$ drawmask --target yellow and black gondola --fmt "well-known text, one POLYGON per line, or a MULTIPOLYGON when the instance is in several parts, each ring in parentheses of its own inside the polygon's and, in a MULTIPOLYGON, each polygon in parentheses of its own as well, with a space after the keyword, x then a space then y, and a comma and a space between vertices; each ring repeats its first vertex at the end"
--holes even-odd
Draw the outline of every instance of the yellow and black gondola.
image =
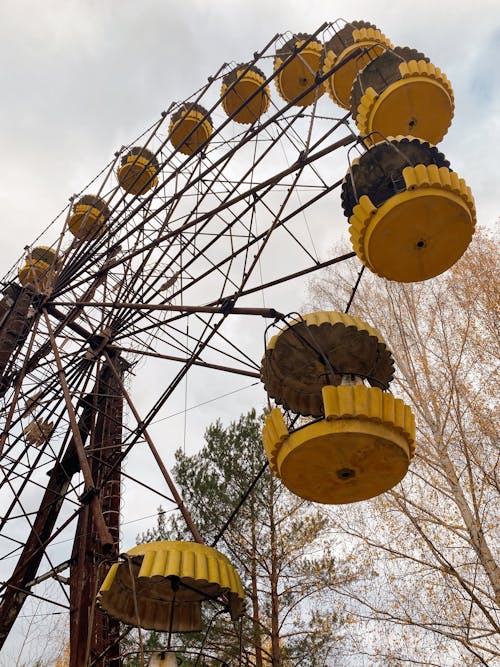
POLYGON ((169 127, 169 132, 170 140, 175 149, 186 155, 192 155, 208 142, 213 132, 213 126, 212 121, 206 109, 200 105, 195 103, 184 103, 172 114, 169 127))
POLYGON ((265 84, 266 76, 260 69, 252 65, 241 64, 224 76, 221 89, 221 95, 222 105, 227 115, 235 121, 242 124, 248 124, 253 123, 261 117, 269 108, 270 100, 269 86, 265 84))
POLYGON ((160 170, 159 163, 153 152, 146 148, 137 146, 131 149, 122 157, 120 166, 117 172, 118 181, 121 187, 128 193, 134 195, 143 195, 158 184, 158 180, 157 176, 160 170))
POLYGON ((287 427, 282 410, 276 407, 267 416, 262 436, 264 446, 271 468, 289 490, 305 499, 328 504, 349 503, 367 499, 382 493, 401 481, 407 471, 414 450, 415 428, 413 415, 409 407, 386 391, 394 373, 392 356, 379 332, 357 318, 333 311, 307 314, 300 320, 294 321, 270 341, 262 365, 262 376, 269 396, 289 410, 303 416, 311 415, 319 418, 294 430, 287 427))
POLYGON ((274 59, 275 83, 279 95, 288 103, 292 103, 296 106, 303 107, 310 105, 324 94, 324 86, 320 84, 314 85, 318 73, 320 73, 323 60, 323 46, 320 41, 306 34, 298 33, 277 49, 274 59), (314 86, 310 91, 306 93, 310 86, 314 86))
POLYGON ((350 106, 352 115, 361 134, 370 136, 372 142, 380 141, 386 136, 409 135, 420 138, 435 144, 441 141, 451 124, 454 111, 454 97, 451 85, 445 74, 431 63, 425 55, 407 47, 394 47, 372 59, 357 75, 351 91, 350 106))
POLYGON ((68 227, 70 231, 76 238, 90 240, 102 234, 106 231, 106 222, 110 214, 109 208, 106 202, 98 196, 87 194, 78 199, 73 205, 71 214, 68 221, 68 227))
POLYGON ((222 597, 233 621, 243 613, 244 595, 240 577, 225 555, 208 546, 192 542, 164 541, 138 545, 127 552, 121 561, 112 565, 99 591, 97 604, 111 616, 128 624, 152 630, 174 632, 192 632, 201 630, 201 605, 203 601, 222 597))
POLYGON ((476 221, 474 198, 466 182, 450 169, 449 163, 436 147, 414 137, 396 137, 377 143, 351 165, 342 185, 342 204, 350 225, 350 235, 354 250, 363 263, 373 272, 382 277, 401 282, 416 282, 434 277, 450 268, 463 254, 471 241, 476 221))
POLYGON ((335 71, 325 80, 325 87, 332 100, 341 107, 348 109, 350 105, 350 96, 353 83, 359 71, 372 59, 383 52, 385 48, 391 46, 389 39, 374 25, 365 21, 353 21, 346 24, 325 42, 325 54, 322 73, 326 74, 335 67, 335 71))

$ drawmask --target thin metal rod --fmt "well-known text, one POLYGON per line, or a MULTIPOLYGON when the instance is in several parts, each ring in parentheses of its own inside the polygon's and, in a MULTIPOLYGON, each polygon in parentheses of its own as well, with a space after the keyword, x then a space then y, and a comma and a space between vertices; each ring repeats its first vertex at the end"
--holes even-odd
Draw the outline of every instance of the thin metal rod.
POLYGON ((48 579, 52 578, 56 578, 59 573, 69 568, 70 564, 70 559, 54 567, 50 570, 39 576, 34 579, 26 584, 26 588, 30 588, 48 579))
MULTIPOLYGON (((277 223, 275 228, 282 226, 295 215, 320 199, 325 193, 320 193, 314 199, 298 208, 294 212, 283 218, 277 223)), ((233 252, 231 257, 235 257, 241 253, 246 251, 253 245, 267 236, 269 230, 265 230, 246 245, 233 252)), ((355 256, 355 253, 349 253, 338 258, 333 259, 309 269, 304 270, 304 273, 310 272, 316 270, 345 259, 355 256)), ((266 287, 278 284, 286 278, 281 278, 266 284, 247 290, 239 291, 239 295, 242 296, 259 291, 266 287)), ((199 276, 188 285, 183 288, 188 289, 207 276, 214 270, 211 268, 199 276)), ((132 333, 146 332, 159 326, 156 322, 147 326, 135 329, 132 333)), ((213 301, 208 305, 215 305, 224 301, 228 298, 233 298, 234 294, 229 297, 221 297, 213 301)), ((169 324, 183 316, 182 315, 171 318, 161 324, 169 324)), ((340 179, 327 190, 331 191, 340 185, 342 181, 340 179)), ((225 258, 216 265, 216 268, 221 267, 229 260, 225 258)), ((171 295, 170 298, 174 298, 180 294, 181 289, 171 295)), ((126 333, 121 335, 115 336, 115 340, 126 337, 126 333)), ((290 278, 297 276, 302 275, 302 271, 292 275, 287 278, 290 278)), ((137 317, 134 321, 138 321, 137 317)))
MULTIPOLYGON (((277 111, 273 116, 249 131, 238 145, 230 149, 227 154, 222 156, 207 169, 201 171, 195 181, 187 184, 180 192, 176 193, 175 197, 182 197, 186 188, 191 186, 204 179, 208 174, 210 169, 216 167, 234 154, 238 148, 252 140, 257 134, 271 125, 281 116, 294 107, 297 100, 303 97, 316 87, 324 82, 335 71, 358 54, 359 49, 357 49, 340 63, 336 64, 332 69, 320 76, 316 77, 315 81, 296 98, 277 111)), ((146 201, 141 202, 136 208, 132 210, 119 227, 113 230, 115 235, 140 209, 149 204, 154 196, 174 178, 173 172, 149 194, 146 201)), ((141 224, 146 223, 170 205, 171 199, 166 203, 146 217, 141 224)), ((232 120, 228 117, 218 128, 214 129, 211 139, 217 136, 226 125, 232 120)), ((289 61, 285 60, 280 67, 275 70, 271 76, 267 79, 266 84, 277 76, 282 69, 286 66, 289 61)), ((137 230, 137 226, 129 231, 120 239, 121 243, 137 230)), ((178 168, 179 171, 185 168, 190 158, 188 156, 178 168)), ((203 120, 220 104, 220 98, 207 113, 203 120)), ((301 48, 305 47, 315 35, 311 35, 304 43, 301 48)), ((274 40, 271 40, 261 53, 265 52, 274 40)), ((168 140, 167 136, 157 153, 161 150, 168 140)), ((216 78, 210 77, 207 89, 216 78)), ((223 65, 216 74, 223 70, 223 65)), ((93 248, 97 251, 98 245, 93 248)), ((323 30, 322 26, 317 32, 323 30)), ((137 200, 137 194, 133 200, 137 200)), ((143 249, 149 249, 146 245, 143 249)), ((130 207, 126 205, 125 210, 130 207)))
MULTIPOLYGON (((309 273, 319 270, 356 256, 356 252, 351 252, 343 255, 312 266, 302 270, 274 280, 252 288, 247 289, 240 293, 240 297, 249 295, 267 288, 272 287, 308 274, 309 273)), ((224 302, 228 297, 222 297, 218 302, 224 302)))
MULTIPOLYGON (((218 181, 225 167, 229 162, 232 157, 231 153, 226 162, 222 163, 217 169, 214 168, 213 176, 208 185, 197 202, 197 206, 192 209, 185 222, 188 222, 193 216, 197 214, 202 201, 211 193, 213 194, 213 187, 218 181)), ((257 166, 265 157, 270 151, 272 147, 272 142, 266 149, 257 159, 253 161, 251 166, 232 188, 228 188, 223 199, 217 196, 220 204, 230 198, 232 192, 238 187, 243 184, 248 176, 253 173, 257 166)), ((237 215, 231 222, 225 223, 225 227, 203 248, 193 253, 193 259, 183 266, 183 272, 194 261, 197 255, 201 254, 205 256, 208 249, 214 243, 236 223, 240 219, 237 215)), ((193 235, 191 239, 187 241, 175 256, 170 258, 170 262, 168 268, 172 267, 175 263, 190 246, 194 243, 195 235, 193 235)), ((174 210, 181 199, 177 198, 170 209, 165 224, 169 220, 174 210)), ((210 224, 211 219, 207 219, 197 230, 198 235, 210 224)), ((150 302, 155 294, 159 294, 157 289, 147 289, 150 302)), ((281 130, 280 134, 284 134, 289 127, 296 121, 297 116, 287 123, 286 128, 281 130)), ((225 274, 219 264, 213 267, 223 275, 225 274)), ((169 243, 169 249, 175 240, 172 238, 169 243)), ((189 180, 190 183, 195 172, 193 172, 189 180)), ((226 185, 226 183, 223 179, 221 184, 226 185)), ((163 233, 163 225, 159 232, 163 233)), ((157 260, 156 267, 161 260, 157 260)))
POLYGON ((353 300, 356 293, 366 266, 364 265, 363 264, 358 274, 356 282, 353 288, 346 307, 344 313, 348 313, 353 300))
POLYGON ((67 610, 71 609, 69 606, 61 603, 54 600, 34 593, 30 590, 15 586, 11 584, 7 584, 8 588, 14 589, 27 596, 31 596, 32 597, 49 603, 67 610))
POLYGON ((224 524, 224 525, 214 539, 211 545, 212 547, 216 547, 217 543, 223 535, 226 530, 237 514, 251 492, 257 483, 268 467, 268 463, 267 460, 258 473, 254 478, 250 485, 241 497, 238 503, 224 524))
MULTIPOLYGON (((158 358, 169 361, 174 361, 182 363, 187 363, 190 359, 141 350, 136 350, 136 349, 110 345, 108 349, 127 353, 138 354, 155 358, 158 358)), ((198 366, 245 376, 260 379, 260 373, 249 371, 229 367, 197 360, 192 364, 198 366)))
POLYGON ((125 387, 119 374, 114 367, 113 361, 104 349, 104 354, 111 370, 119 386, 123 396, 127 402, 142 433, 149 447, 173 497, 178 507, 182 514, 187 526, 192 534, 195 541, 201 544, 205 543, 204 542, 172 479, 142 420, 141 419, 133 402, 125 387))
POLYGON ((141 626, 141 622, 139 614, 135 581, 134 575, 132 567, 132 558, 129 556, 125 556, 128 566, 130 580, 132 589, 134 606, 135 624, 138 630, 139 644, 140 653, 141 667, 144 667, 144 653, 142 635, 141 626))
MULTIPOLYGON (((177 312, 227 314, 260 316, 266 318, 280 319, 285 316, 272 308, 262 308, 234 307, 229 303, 227 307, 175 305, 120 302, 106 302, 78 301, 73 304, 82 307, 92 307, 123 308, 139 310, 177 312)), ((61 305, 65 306, 72 305, 71 302, 60 302, 54 302, 54 305, 61 305)))
POLYGON ((112 548, 113 544, 113 539, 106 525, 99 499, 96 494, 91 471, 86 455, 71 398, 68 386, 50 321, 47 311, 44 308, 43 312, 58 372, 60 382, 73 435, 76 451, 86 488, 84 492, 92 494, 90 500, 90 505, 94 518, 98 535, 103 548, 112 548))
MULTIPOLYGON (((189 222, 183 224, 178 228, 160 235, 153 241, 131 251, 110 263, 107 269, 112 269, 146 251, 190 229, 204 221, 210 219, 221 211, 233 206, 241 201, 245 200, 262 190, 269 187, 273 187, 287 176, 340 148, 356 141, 357 137, 352 135, 348 135, 336 141, 315 153, 300 156, 298 160, 283 170, 230 199, 209 211, 202 213, 197 217, 189 222)), ((153 218, 168 206, 168 202, 141 221, 143 225, 153 218)), ((176 196, 183 194, 182 189, 176 196)), ((77 282, 75 287, 81 284, 77 282)))

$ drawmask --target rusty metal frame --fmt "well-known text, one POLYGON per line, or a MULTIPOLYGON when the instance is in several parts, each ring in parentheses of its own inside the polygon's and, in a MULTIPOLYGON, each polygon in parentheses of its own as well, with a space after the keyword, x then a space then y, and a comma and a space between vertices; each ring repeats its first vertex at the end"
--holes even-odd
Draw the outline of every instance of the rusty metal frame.
MULTIPOLYGON (((259 378, 259 373, 204 361, 200 356, 221 333, 221 327, 230 314, 280 319, 283 315, 272 309, 240 307, 235 305, 239 298, 353 257, 354 252, 323 262, 315 261, 308 267, 255 288, 246 286, 274 231, 300 213, 339 186, 340 181, 325 187, 315 196, 285 216, 285 208, 306 166, 316 171, 315 162, 358 139, 353 132, 325 146, 325 139, 341 127, 348 129, 347 114, 310 146, 313 112, 307 144, 295 162, 266 179, 247 187, 244 180, 253 172, 258 162, 266 157, 272 146, 264 150, 236 184, 229 185, 215 206, 201 214, 196 206, 176 229, 168 229, 168 221, 186 192, 205 180, 209 183, 197 205, 210 193, 237 151, 275 125, 281 137, 286 137, 303 111, 295 112, 293 101, 276 110, 268 119, 246 132, 239 141, 215 161, 206 160, 206 165, 186 159, 175 171, 186 168, 186 183, 154 210, 147 209, 155 196, 174 178, 171 173, 146 198, 120 196, 112 209, 117 215, 109 239, 98 238, 74 243, 67 253, 65 265, 55 278, 54 293, 43 297, 38 314, 45 324, 46 340, 35 326, 21 369, 8 380, 14 389, 6 430, 16 422, 13 418, 22 383, 29 374, 42 368, 41 360, 50 352, 57 371, 50 376, 51 391, 58 380, 66 413, 69 423, 64 451, 54 455, 55 466, 51 469, 41 504, 12 576, 3 586, 4 596, 0 611, 0 646, 6 637, 28 595, 37 595, 30 589, 45 577, 35 577, 47 546, 77 517, 78 521, 70 566, 71 667, 81 667, 89 661, 98 666, 120 667, 119 627, 94 608, 93 601, 100 576, 105 572, 109 556, 119 554, 119 513, 121 462, 140 439, 145 439, 173 497, 196 542, 203 541, 149 434, 148 427, 193 365, 259 378), (160 291, 152 279, 160 260, 147 267, 148 260, 159 243, 166 244, 166 253, 180 241, 180 250, 170 258, 168 268, 174 267, 178 257, 191 246, 196 249, 195 240, 214 216, 219 216, 224 225, 202 248, 206 250, 230 233, 239 220, 235 214, 227 221, 220 215, 248 198, 245 214, 260 202, 266 207, 272 222, 261 234, 252 234, 249 227, 246 242, 193 278, 172 294, 173 299, 214 272, 223 273, 225 265, 257 245, 253 258, 248 262, 234 293, 226 295, 226 279, 219 295, 209 304, 194 306, 153 303, 160 291), (155 329, 160 324, 146 315, 155 311, 171 313, 161 324, 170 325, 189 314, 201 317, 202 330, 193 349, 186 348, 187 356, 181 357, 145 350, 138 353, 177 362, 183 365, 142 420, 123 382, 123 369, 118 358, 121 351, 133 350, 119 343, 125 337, 155 329), (119 299, 98 301, 93 298, 98 287, 105 284, 110 271, 121 266, 131 272, 132 260, 142 255, 140 268, 148 271, 143 276, 137 268, 127 285, 119 285, 119 299), (86 364, 76 365, 68 372, 56 339, 68 329, 76 335, 75 344, 81 350, 88 345, 96 357, 86 364), (85 481, 80 505, 58 529, 54 528, 62 505, 76 472, 81 472, 85 481), (168 212, 156 238, 116 256, 119 246, 164 212, 168 212), (266 204, 265 197, 290 175, 287 193, 275 212, 266 204), (101 309, 101 326, 110 325, 111 334, 107 340, 90 316, 86 327, 74 320, 101 309), (95 386, 76 407, 72 387, 94 378, 95 386), (123 437, 122 413, 125 400, 138 426, 123 437), (71 302, 64 299, 66 291, 88 286, 82 295, 71 302), (140 300, 139 293, 150 277, 151 281, 140 300), (136 214, 149 210, 137 222, 136 214), (90 626, 87 611, 92 608, 90 626), (78 419, 76 410, 84 407, 78 419), (54 327, 51 318, 59 321, 54 327)), ((3 354, 10 361, 23 350, 24 340, 20 340, 3 354)), ((164 112, 149 134, 146 145, 152 141, 167 116, 164 112)), ((196 95, 200 99, 224 69, 225 64, 196 95)), ((254 64, 276 43, 277 35, 252 59, 254 64)), ((338 67, 320 75, 311 87, 323 83, 338 67)), ((100 194, 119 156, 117 152, 100 187, 100 194)), ((307 39, 303 47, 326 27, 326 23, 307 39)), ((276 77, 286 62, 265 81, 265 86, 276 77)), ((214 131, 214 137, 231 121, 227 119, 214 131)), ((169 140, 167 136, 155 154, 160 154, 169 140)), ((54 566, 46 576, 53 576, 60 566, 54 566)), ((211 113, 220 103, 220 99, 207 113, 211 113)), ((191 261, 182 266, 187 271, 191 261)))

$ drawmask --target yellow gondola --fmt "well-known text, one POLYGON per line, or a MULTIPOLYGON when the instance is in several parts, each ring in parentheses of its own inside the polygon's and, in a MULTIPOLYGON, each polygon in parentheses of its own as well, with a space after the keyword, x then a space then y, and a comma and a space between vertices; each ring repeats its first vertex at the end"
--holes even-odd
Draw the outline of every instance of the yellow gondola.
POLYGON ((154 154, 149 150, 145 148, 137 146, 129 150, 121 159, 121 165, 117 172, 118 182, 123 189, 130 194, 136 195, 140 195, 144 194, 158 184, 159 163, 154 154))
POLYGON ((123 622, 151 630, 177 632, 199 631, 201 627, 201 601, 222 596, 232 619, 237 619, 243 612, 244 595, 239 575, 225 556, 211 547, 196 543, 178 542, 155 542, 139 545, 129 550, 122 561, 112 565, 99 591, 98 604, 111 616, 123 622))
POLYGON ((325 43, 325 57, 322 71, 326 74, 334 67, 344 64, 331 74, 325 82, 326 90, 333 101, 345 109, 349 109, 351 89, 358 72, 373 58, 383 52, 386 47, 392 47, 389 39, 374 25, 364 21, 352 21, 336 32, 332 38, 325 43), (358 49, 366 51, 350 59, 351 54, 358 49))
POLYGON ((30 287, 41 292, 49 289, 55 275, 61 264, 61 259, 54 249, 46 246, 39 246, 32 249, 26 257, 25 264, 18 269, 19 281, 23 287, 30 287))
POLYGON ((272 470, 292 493, 309 500, 329 504, 351 503, 375 496, 396 485, 405 476, 414 451, 415 429, 414 418, 410 408, 386 391, 394 373, 392 356, 379 332, 357 318, 334 312, 319 312, 306 315, 290 324, 271 340, 262 363, 262 374, 269 396, 296 414, 317 416, 321 418, 289 431, 280 408, 273 408, 267 417, 262 436, 264 447, 272 470))
POLYGON ((382 140, 384 136, 411 135, 435 144, 441 141, 451 124, 454 111, 454 96, 450 82, 441 70, 433 65, 425 55, 407 47, 396 47, 387 51, 370 61, 358 75, 352 87, 350 104, 351 112, 361 134, 366 135, 373 134, 370 139, 374 142, 382 140))
POLYGON ((172 114, 169 129, 170 140, 175 149, 186 155, 191 155, 195 152, 210 139, 213 131, 213 127, 211 119, 206 109, 199 104, 191 103, 187 103, 182 105, 177 111, 172 114))
POLYGON ((54 426, 52 422, 48 422, 42 419, 33 419, 23 430, 23 434, 27 443, 39 447, 47 441, 52 433, 54 426))
POLYGON ((106 229, 106 221, 109 216, 109 209, 105 201, 96 195, 83 195, 73 206, 73 211, 68 221, 68 226, 70 231, 76 238, 90 240, 104 233, 106 229))
POLYGON ((323 46, 318 40, 313 39, 306 44, 310 36, 302 33, 295 35, 276 51, 274 62, 274 70, 278 72, 275 78, 275 84, 279 94, 287 103, 292 102, 297 106, 309 106, 324 93, 324 85, 317 85, 309 92, 298 99, 307 89, 315 83, 316 77, 321 70, 323 55, 323 46))
POLYGON ((473 196, 465 181, 449 168, 449 162, 434 146, 413 137, 398 137, 388 139, 373 146, 352 165, 345 178, 342 188, 342 205, 350 223, 350 232, 353 249, 364 264, 377 275, 400 282, 422 281, 436 276, 450 268, 464 253, 470 242, 475 228, 476 216, 473 196))
POLYGON ((235 121, 242 124, 254 123, 259 117, 267 111, 270 101, 270 95, 269 86, 265 85, 266 78, 263 72, 255 66, 239 65, 230 72, 224 76, 221 91, 222 105, 227 115, 235 121))
POLYGON ((327 385, 339 385, 345 376, 364 377, 372 385, 386 390, 394 374, 394 364, 392 356, 379 332, 360 320, 345 314, 333 312, 317 312, 302 316, 301 320, 293 321, 269 342, 261 367, 261 377, 268 395, 285 408, 301 415, 318 417, 323 414, 322 388, 327 385))
POLYGON ((280 409, 275 407, 267 418, 263 432, 263 442, 271 468, 289 490, 305 499, 326 504, 340 504, 356 502, 376 496, 390 489, 402 480, 407 471, 414 452, 415 428, 413 415, 408 405, 379 389, 358 385, 354 386, 327 386, 322 389, 325 408, 325 418, 292 432, 288 431, 280 409))

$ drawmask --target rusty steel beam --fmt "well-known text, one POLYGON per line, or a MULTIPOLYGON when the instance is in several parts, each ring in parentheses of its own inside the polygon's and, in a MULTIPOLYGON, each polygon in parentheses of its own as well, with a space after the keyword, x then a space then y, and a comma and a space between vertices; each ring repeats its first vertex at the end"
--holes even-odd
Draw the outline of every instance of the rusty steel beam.
MULTIPOLYGON (((229 299, 227 305, 218 307, 210 306, 193 306, 185 305, 155 304, 120 302, 101 302, 81 301, 75 302, 78 307, 104 307, 113 309, 118 308, 122 308, 134 310, 157 311, 189 313, 228 314, 259 316, 266 318, 281 318, 285 316, 272 308, 246 307, 233 307, 229 299)), ((59 302, 55 301, 53 305, 71 305, 70 302, 59 302)))
POLYGON ((92 474, 78 427, 76 416, 64 371, 51 324, 47 313, 44 309, 44 316, 56 364, 58 371, 58 375, 66 404, 66 408, 72 431, 77 455, 79 460, 80 467, 85 483, 85 502, 88 502, 93 513, 100 540, 103 546, 110 548, 113 544, 113 539, 107 528, 97 494, 92 474))
POLYGON ((198 543, 203 544, 204 541, 200 534, 171 477, 143 422, 142 421, 136 408, 109 356, 105 350, 105 356, 118 384, 119 382, 121 392, 141 429, 143 435, 157 464, 161 471, 167 485, 194 539, 198 543))
MULTIPOLYGON (((70 439, 63 458, 57 463, 50 473, 46 489, 33 525, 20 555, 16 566, 5 586, 5 591, 0 608, 0 649, 3 644, 20 612, 25 600, 31 593, 31 588, 44 554, 44 546, 50 542, 63 500, 73 476, 80 468, 75 446, 74 437, 70 439)), ((87 407, 83 411, 78 423, 80 436, 83 443, 87 439, 90 428, 91 410, 87 407)))
MULTIPOLYGON (((117 394, 116 385, 108 367, 104 366, 93 391, 79 402, 83 409, 78 424, 81 443, 86 443, 95 420, 94 444, 103 450, 85 448, 90 457, 92 474, 99 488, 99 497, 105 521, 113 540, 112 554, 117 554, 119 534, 120 481, 119 461, 121 454, 121 428, 123 399, 117 394)), ((36 575, 44 554, 45 547, 54 537, 54 529, 61 506, 74 474, 81 470, 75 438, 72 437, 62 458, 50 472, 48 483, 33 525, 11 577, 5 584, 3 598, 0 608, 0 649, 19 614, 26 598, 32 594, 31 589, 37 582, 36 575)), ((106 653, 106 667, 119 667, 117 638, 119 633, 118 624, 108 620, 101 612, 95 611, 94 631, 85 630, 85 652, 89 635, 97 638, 91 655, 102 653, 109 644, 116 644, 116 648, 106 653)), ((99 563, 104 559, 97 544, 85 546, 85 537, 90 530, 93 541, 97 539, 90 507, 86 504, 81 512, 74 544, 73 559, 77 562, 79 552, 86 556, 99 554, 99 563)), ((74 564, 70 572, 73 582, 70 586, 71 616, 77 610, 83 611, 81 605, 75 604, 75 593, 86 579, 88 562, 82 570, 75 569, 74 564)), ((95 569, 90 571, 90 584, 84 587, 87 593, 84 609, 86 613, 91 609, 97 575, 101 578, 106 572, 104 567, 98 572, 95 562, 95 569)), ((85 663, 81 660, 71 664, 80 667, 85 663)))
POLYGON ((94 417, 90 446, 88 450, 92 475, 97 487, 99 501, 107 527, 113 539, 112 550, 104 550, 99 539, 95 518, 89 506, 85 507, 79 518, 73 548, 70 571, 70 667, 80 667, 91 662, 101 667, 120 667, 119 641, 120 627, 119 622, 109 617, 96 607, 95 601, 98 588, 106 574, 112 561, 117 559, 119 554, 121 474, 120 469, 122 433, 123 397, 121 391, 121 380, 125 366, 117 356, 102 369, 93 402, 92 410, 94 417), (109 647, 105 658, 96 659, 109 647))
POLYGON ((29 310, 37 296, 28 289, 24 289, 19 285, 12 283, 3 292, 3 297, 0 301, 0 396, 3 396, 9 385, 9 374, 5 372, 9 361, 14 352, 22 347, 30 331, 34 318, 29 316, 29 310))
MULTIPOLYGON (((107 348, 108 351, 116 350, 120 352, 126 352, 137 355, 138 354, 144 356, 183 363, 187 363, 190 359, 176 356, 134 349, 121 346, 109 345, 107 348)), ((198 360, 192 364, 203 368, 218 370, 225 372, 241 375, 258 379, 261 377, 259 372, 248 371, 243 369, 239 369, 218 364, 215 364, 198 360)))

